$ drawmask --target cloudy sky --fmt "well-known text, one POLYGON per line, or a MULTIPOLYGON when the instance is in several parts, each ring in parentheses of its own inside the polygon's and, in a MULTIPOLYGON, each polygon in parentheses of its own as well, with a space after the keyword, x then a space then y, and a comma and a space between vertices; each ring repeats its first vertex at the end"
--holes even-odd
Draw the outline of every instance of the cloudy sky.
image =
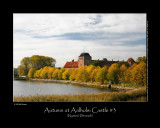
POLYGON ((36 13, 14 13, 13 16, 13 61, 14 67, 20 66, 20 61, 25 57, 30 57, 33 55, 42 55, 51 57, 55 58, 57 62, 55 67, 63 67, 67 61, 71 61, 72 59, 77 60, 79 55, 85 50, 85 52, 89 52, 93 59, 100 59, 106 58, 109 60, 126 60, 130 57, 136 60, 140 56, 146 56, 146 14, 122 13, 115 14, 113 13, 50 13, 36 13))

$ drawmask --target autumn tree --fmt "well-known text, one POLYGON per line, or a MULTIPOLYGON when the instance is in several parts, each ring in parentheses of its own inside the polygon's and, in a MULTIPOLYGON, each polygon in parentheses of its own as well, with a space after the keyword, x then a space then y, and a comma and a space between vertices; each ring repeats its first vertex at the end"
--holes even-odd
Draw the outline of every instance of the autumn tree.
POLYGON ((76 69, 71 69, 70 72, 69 80, 73 81, 77 78, 76 77, 78 70, 76 69))
POLYGON ((97 73, 100 69, 99 65, 98 67, 94 68, 90 74, 89 73, 89 78, 91 82, 95 82, 96 80, 96 75, 97 73))
POLYGON ((47 66, 43 68, 40 75, 41 78, 46 79, 48 78, 48 67, 47 66))
POLYGON ((89 75, 86 69, 86 66, 82 67, 81 66, 78 70, 78 73, 76 77, 76 81, 88 82, 89 80, 89 75))
POLYGON ((104 68, 100 68, 97 73, 96 76, 96 81, 101 83, 102 85, 106 79, 107 81, 107 75, 108 71, 106 67, 102 67, 104 68))
POLYGON ((31 68, 28 73, 28 77, 30 78, 34 78, 34 74, 36 70, 35 68, 31 68))
POLYGON ((144 62, 146 63, 147 59, 146 61, 146 56, 142 56, 144 57, 138 57, 136 61, 137 62, 139 63, 143 61, 144 62))
POLYGON ((86 66, 86 71, 87 71, 89 76, 87 77, 89 77, 89 81, 91 81, 91 79, 92 75, 91 75, 93 70, 97 67, 93 65, 88 65, 90 66, 86 66))
POLYGON ((95 70, 95 66, 93 65, 88 65, 90 66, 86 66, 86 71, 90 74, 91 73, 94 68, 95 70))
POLYGON ((48 72, 47 73, 48 79, 52 79, 53 77, 52 76, 53 72, 57 69, 54 67, 48 67, 48 72))
POLYGON ((21 76, 27 76, 28 72, 30 68, 29 65, 30 61, 30 57, 24 57, 21 61, 19 66, 18 67, 18 75, 21 76))
POLYGON ((62 74, 62 78, 65 80, 69 80, 69 78, 70 74, 68 69, 66 69, 62 74))
POLYGON ((135 63, 129 67, 125 72, 125 77, 124 75, 125 79, 125 82, 130 83, 132 83, 132 69, 138 65, 135 63))
POLYGON ((66 70, 63 68, 61 68, 58 73, 58 79, 61 80, 62 80, 62 73, 66 70))
POLYGON ((51 58, 53 57, 44 56, 36 55, 32 55, 34 56, 30 57, 29 65, 27 65, 31 68, 38 68, 38 69, 42 68, 46 66, 51 67, 53 66, 53 62, 55 62, 55 59, 51 58))
POLYGON ((112 83, 113 85, 113 83, 117 84, 119 82, 118 79, 119 74, 120 70, 118 65, 119 64, 115 63, 111 65, 108 71, 107 77, 112 83))
POLYGON ((146 67, 146 63, 142 61, 143 62, 141 62, 132 69, 132 73, 131 82, 132 82, 141 86, 145 86, 146 84, 147 79, 146 78, 146 71, 147 71, 146 67))
POLYGON ((119 81, 120 83, 125 82, 125 78, 127 67, 125 64, 122 64, 120 68, 119 77, 118 75, 119 81))
POLYGON ((130 66, 128 62, 122 61, 120 61, 117 63, 120 68, 122 65, 124 65, 128 68, 130 66))
POLYGON ((29 69, 34 68, 39 69, 44 67, 47 66, 51 67, 55 65, 52 64, 55 62, 55 59, 47 56, 34 55, 30 57, 25 57, 21 60, 20 65, 18 68, 18 74, 22 76, 23 75, 25 75, 25 77, 28 73, 29 69))
POLYGON ((34 76, 34 78, 41 78, 41 75, 40 77, 41 72, 43 69, 42 68, 40 69, 35 71, 34 76))
POLYGON ((53 72, 52 74, 52 78, 55 80, 58 80, 58 77, 59 69, 56 68, 53 72))
POLYGON ((19 67, 18 65, 18 75, 21 76, 27 76, 28 72, 29 69, 24 65, 20 65, 19 67))

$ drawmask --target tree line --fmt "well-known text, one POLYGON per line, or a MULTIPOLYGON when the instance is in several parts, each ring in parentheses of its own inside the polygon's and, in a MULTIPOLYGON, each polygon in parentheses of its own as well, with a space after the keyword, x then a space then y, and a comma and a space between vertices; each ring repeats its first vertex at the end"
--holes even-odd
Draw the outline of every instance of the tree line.
POLYGON ((33 57, 25 57, 21 60, 21 64, 18 68, 14 68, 14 75, 15 77, 22 76, 26 76, 29 78, 47 79, 62 80, 78 81, 83 82, 100 82, 101 84, 105 84, 112 83, 110 84, 127 83, 133 83, 137 85, 143 86, 146 85, 146 74, 147 70, 146 63, 146 58, 145 56, 137 58, 136 63, 130 66, 126 63, 122 61, 120 61, 117 63, 112 64, 110 67, 105 67, 107 66, 102 67, 98 65, 90 64, 92 65, 82 67, 75 69, 66 69, 62 68, 60 69, 53 67, 53 62, 55 62, 55 59, 48 57, 36 55, 31 56, 33 57))
POLYGON ((64 80, 76 81, 85 82, 99 82, 102 84, 106 84, 109 82, 111 82, 111 84, 126 83, 133 83, 140 86, 145 86, 146 84, 146 74, 147 70, 146 67, 146 63, 145 61, 141 61, 136 63, 128 67, 125 64, 121 63, 115 63, 113 64, 109 67, 104 66, 104 67, 97 66, 91 65, 82 67, 75 69, 65 69, 63 68, 59 69, 54 67, 50 67, 46 66, 42 68, 37 70, 36 68, 31 68, 28 73, 28 77, 31 78, 45 79, 64 80))

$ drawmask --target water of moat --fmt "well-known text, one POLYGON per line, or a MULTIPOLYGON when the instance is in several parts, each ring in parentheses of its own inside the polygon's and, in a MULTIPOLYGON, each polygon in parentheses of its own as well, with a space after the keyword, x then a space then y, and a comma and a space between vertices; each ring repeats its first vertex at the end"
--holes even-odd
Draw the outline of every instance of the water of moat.
POLYGON ((13 96, 28 96, 41 95, 56 94, 60 95, 69 94, 92 94, 106 92, 114 92, 119 90, 104 88, 96 88, 84 86, 78 85, 66 84, 62 84, 50 82, 34 81, 18 80, 14 80, 13 83, 13 96))

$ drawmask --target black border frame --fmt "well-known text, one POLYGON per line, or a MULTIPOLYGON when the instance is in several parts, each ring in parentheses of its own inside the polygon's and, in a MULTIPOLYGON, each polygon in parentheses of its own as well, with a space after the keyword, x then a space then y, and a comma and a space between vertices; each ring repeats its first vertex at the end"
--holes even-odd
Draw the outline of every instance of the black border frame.
MULTIPOLYGON (((20 10, 17 11, 10 11, 7 16, 9 23, 7 26, 8 31, 6 35, 7 35, 7 39, 9 39, 7 43, 7 49, 10 62, 9 61, 8 65, 7 84, 8 82, 7 88, 8 98, 7 107, 8 111, 7 111, 11 120, 15 118, 20 119, 24 118, 29 116, 32 120, 33 119, 54 120, 60 119, 63 120, 63 119, 68 120, 107 120, 111 120, 116 119, 117 120, 121 119, 121 116, 125 120, 132 120, 136 115, 136 120, 140 120, 144 118, 144 117, 147 118, 147 115, 152 113, 150 109, 153 103, 152 96, 152 88, 150 87, 151 83, 151 77, 150 73, 152 73, 153 72, 149 70, 152 65, 151 64, 152 59, 149 58, 151 58, 150 51, 151 46, 150 41, 150 31, 152 30, 150 26, 151 22, 150 20, 151 16, 149 12, 144 12, 147 13, 147 19, 148 23, 147 32, 148 39, 147 37, 148 46, 148 50, 147 48, 148 54, 147 58, 148 64, 148 102, 75 102, 28 102, 26 106, 25 103, 19 102, 18 106, 18 102, 14 103, 13 100, 13 92, 12 88, 13 82, 13 34, 13 13, 18 12, 25 12, 20 10), (44 111, 46 107, 51 108, 57 108, 68 109, 66 108, 72 109, 73 107, 77 108, 81 107, 82 108, 88 107, 87 108, 91 109, 94 107, 100 108, 100 109, 105 107, 109 109, 111 108, 115 108, 117 112, 113 113, 100 113, 96 114, 91 118, 67 118, 67 113, 44 113, 44 111)), ((29 10, 27 13, 31 11, 32 12, 38 12, 29 10)), ((105 9, 105 12, 101 12, 103 13, 107 13, 105 9)))

